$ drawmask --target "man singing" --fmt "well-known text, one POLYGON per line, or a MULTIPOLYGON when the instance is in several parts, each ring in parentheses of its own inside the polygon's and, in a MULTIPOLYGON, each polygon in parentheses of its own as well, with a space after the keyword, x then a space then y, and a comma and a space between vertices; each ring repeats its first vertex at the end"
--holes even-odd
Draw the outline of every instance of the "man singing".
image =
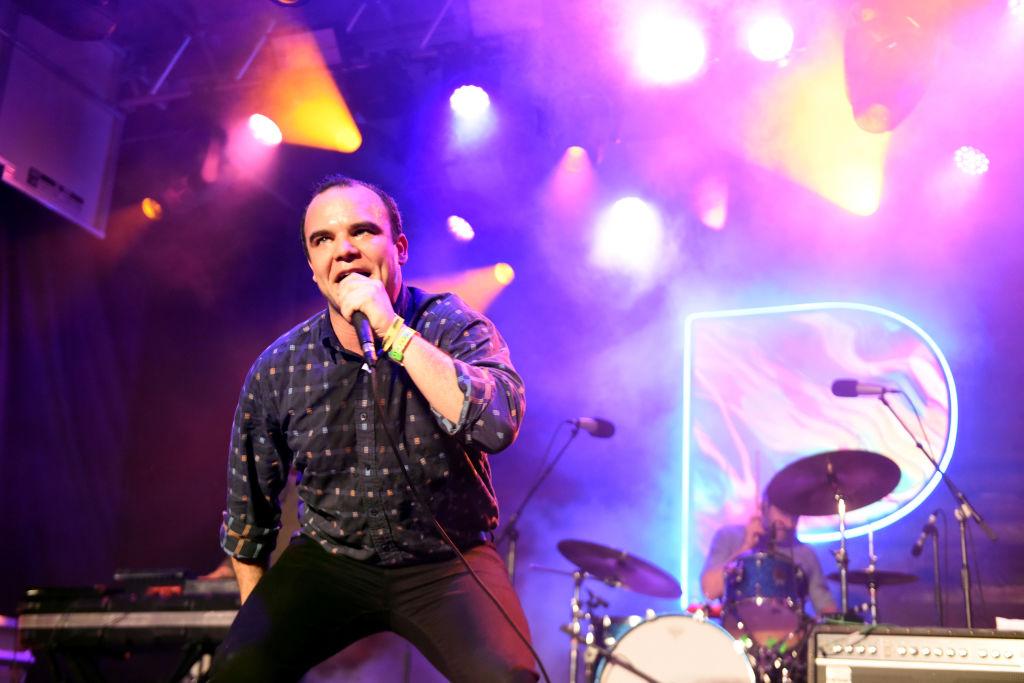
POLYGON ((323 180, 306 208, 301 238, 313 278, 328 307, 281 336, 258 357, 246 378, 236 410, 229 454, 227 507, 221 531, 221 545, 231 557, 244 603, 213 663, 212 681, 296 681, 311 667, 359 639, 381 631, 393 631, 412 643, 451 681, 536 681, 525 616, 491 540, 499 515, 487 456, 507 448, 516 439, 525 407, 524 385, 511 363, 508 348, 493 324, 452 294, 431 294, 403 284, 402 271, 410 248, 394 200, 377 186, 337 175, 323 180), (266 568, 280 524, 279 494, 292 468, 298 473, 300 532, 272 567, 266 568), (383 354, 372 377, 366 368, 352 320, 357 310, 366 316, 383 354), (435 525, 435 518, 511 618, 506 618, 467 572, 435 525), (397 439, 397 458, 385 430, 397 439))

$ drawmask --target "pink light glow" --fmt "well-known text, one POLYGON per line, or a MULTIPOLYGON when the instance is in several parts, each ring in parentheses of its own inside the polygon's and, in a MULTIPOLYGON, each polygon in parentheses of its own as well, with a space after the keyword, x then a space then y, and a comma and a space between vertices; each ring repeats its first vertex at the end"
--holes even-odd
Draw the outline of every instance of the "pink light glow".
POLYGON ((575 145, 567 148, 554 168, 547 184, 545 199, 548 209, 561 218, 566 219, 579 214, 586 209, 592 197, 596 181, 596 176, 590 156, 585 148, 575 145))
POLYGON ((703 224, 707 227, 714 230, 720 230, 725 227, 728 215, 728 187, 724 180, 717 177, 708 177, 701 181, 697 186, 694 199, 697 212, 703 224))

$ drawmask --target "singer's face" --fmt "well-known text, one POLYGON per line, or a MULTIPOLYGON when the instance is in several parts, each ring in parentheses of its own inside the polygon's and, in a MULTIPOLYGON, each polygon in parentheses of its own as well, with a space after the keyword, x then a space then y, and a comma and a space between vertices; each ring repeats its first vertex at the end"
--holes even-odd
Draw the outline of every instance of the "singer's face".
POLYGON ((318 287, 333 308, 337 310, 337 284, 350 273, 357 272, 382 282, 393 303, 401 286, 401 267, 408 258, 408 243, 404 234, 393 240, 388 212, 383 202, 372 190, 358 184, 347 187, 332 187, 313 198, 307 209, 304 225, 304 236, 308 250, 308 262, 318 287))

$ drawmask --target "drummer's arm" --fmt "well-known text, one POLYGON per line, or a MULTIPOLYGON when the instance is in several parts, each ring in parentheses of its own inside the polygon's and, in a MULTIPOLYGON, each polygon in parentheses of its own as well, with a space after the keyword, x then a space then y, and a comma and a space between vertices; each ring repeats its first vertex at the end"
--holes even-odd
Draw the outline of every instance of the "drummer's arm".
POLYGON ((759 517, 754 517, 749 521, 744 530, 742 541, 738 548, 736 537, 732 535, 725 529, 720 529, 713 538, 709 552, 701 576, 701 587, 706 599, 713 600, 720 598, 724 593, 724 587, 725 579, 724 575, 725 567, 737 557, 751 549, 756 543, 760 535, 764 533, 764 527, 759 517))
POLYGON ((824 573, 816 555, 812 553, 804 570, 807 574, 808 593, 816 613, 819 617, 824 614, 837 612, 838 608, 825 578, 824 573))
POLYGON ((701 576, 701 586, 703 593, 707 599, 712 600, 720 598, 724 592, 724 566, 712 567, 706 570, 701 576))

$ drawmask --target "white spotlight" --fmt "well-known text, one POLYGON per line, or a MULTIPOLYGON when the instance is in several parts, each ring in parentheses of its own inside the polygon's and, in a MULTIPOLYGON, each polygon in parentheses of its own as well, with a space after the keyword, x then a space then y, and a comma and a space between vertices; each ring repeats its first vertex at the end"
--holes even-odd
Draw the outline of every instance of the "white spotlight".
POLYGON ((280 129, 274 121, 265 115, 258 113, 253 113, 248 120, 248 126, 253 137, 261 143, 267 146, 275 146, 282 142, 283 137, 280 129))
POLYGON ((634 69, 640 78, 658 85, 669 85, 689 81, 702 72, 707 56, 707 44, 701 26, 688 17, 659 12, 653 12, 640 19, 634 27, 632 37, 634 69))
POLYGON ((954 159, 957 166, 963 173, 970 175, 981 175, 987 172, 989 168, 989 160, 986 154, 975 147, 967 146, 962 146, 954 153, 954 159))
POLYGON ((591 253, 591 260, 597 265, 613 270, 640 276, 656 272, 664 242, 663 228, 661 218, 657 210, 645 201, 636 197, 626 197, 615 202, 599 220, 591 253))
POLYGON ((786 19, 777 15, 765 15, 755 19, 748 24, 745 31, 745 40, 747 48, 755 58, 762 61, 775 62, 784 59, 791 51, 794 40, 794 30, 786 19))
POLYGON ((471 241, 475 235, 475 232, 470 223, 460 216, 454 215, 450 215, 447 220, 448 229, 455 238, 461 241, 471 241))
POLYGON ((475 85, 463 85, 453 91, 449 99, 450 107, 457 117, 466 120, 479 120, 486 114, 490 106, 490 97, 484 89, 475 85))

